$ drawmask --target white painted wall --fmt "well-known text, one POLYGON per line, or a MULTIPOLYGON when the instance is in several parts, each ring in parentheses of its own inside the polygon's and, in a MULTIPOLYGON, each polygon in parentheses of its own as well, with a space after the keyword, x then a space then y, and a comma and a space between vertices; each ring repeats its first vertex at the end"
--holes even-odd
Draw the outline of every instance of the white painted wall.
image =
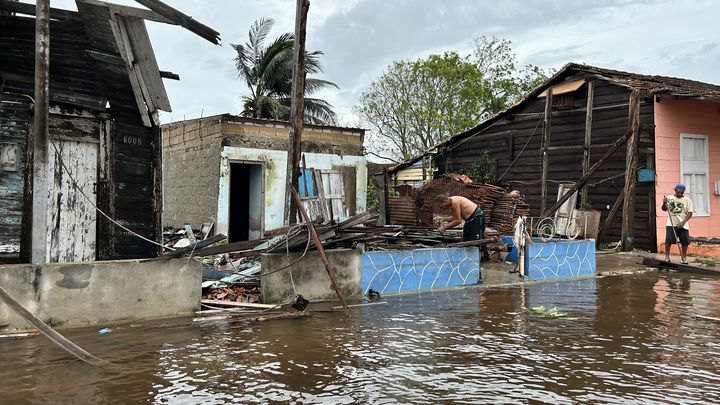
MULTIPOLYGON (((217 232, 227 235, 229 220, 229 162, 261 162, 264 166, 264 191, 265 200, 264 225, 265 231, 284 226, 284 199, 286 183, 287 157, 287 151, 226 146, 221 153, 218 203, 217 224, 217 232)), ((367 169, 365 156, 343 156, 328 154, 305 153, 306 167, 318 169, 332 169, 332 165, 341 166, 356 166, 356 205, 358 213, 366 211, 367 169)))

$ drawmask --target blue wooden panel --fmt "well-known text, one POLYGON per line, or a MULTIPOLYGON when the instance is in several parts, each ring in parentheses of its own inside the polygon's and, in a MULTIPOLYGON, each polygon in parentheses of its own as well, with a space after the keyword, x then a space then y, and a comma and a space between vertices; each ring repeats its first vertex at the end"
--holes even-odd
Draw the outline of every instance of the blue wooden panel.
POLYGON ((317 192, 314 187, 313 178, 313 169, 308 169, 302 170, 301 168, 301 175, 299 179, 299 193, 301 197, 313 196, 317 196, 317 192))
POLYGON ((555 240, 547 242, 537 242, 526 245, 526 254, 525 263, 528 274, 527 279, 532 280, 585 277, 594 276, 596 272, 595 240, 555 240))
POLYGON ((425 249, 409 250, 405 251, 365 252, 362 259, 361 282, 363 294, 367 294, 370 288, 383 294, 437 289, 476 284, 480 278, 479 251, 477 247, 467 248, 425 249))
POLYGON ((653 182, 655 181, 656 173, 654 169, 648 169, 644 168, 642 169, 638 169, 637 172, 637 178, 638 182, 653 182))

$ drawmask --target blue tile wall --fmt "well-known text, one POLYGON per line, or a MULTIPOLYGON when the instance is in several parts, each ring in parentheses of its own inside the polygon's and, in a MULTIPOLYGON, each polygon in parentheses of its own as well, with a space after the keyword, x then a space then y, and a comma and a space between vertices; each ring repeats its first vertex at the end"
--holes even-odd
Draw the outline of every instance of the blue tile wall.
POLYGON ((546 242, 537 242, 526 245, 526 267, 528 274, 526 279, 533 280, 586 277, 594 276, 596 272, 595 240, 589 239, 587 240, 557 240, 546 242))
POLYGON ((479 257, 479 251, 477 247, 462 248, 426 249, 399 251, 380 251, 364 252, 362 259, 361 283, 364 296, 371 289, 384 294, 437 289, 476 284, 480 276, 479 257))

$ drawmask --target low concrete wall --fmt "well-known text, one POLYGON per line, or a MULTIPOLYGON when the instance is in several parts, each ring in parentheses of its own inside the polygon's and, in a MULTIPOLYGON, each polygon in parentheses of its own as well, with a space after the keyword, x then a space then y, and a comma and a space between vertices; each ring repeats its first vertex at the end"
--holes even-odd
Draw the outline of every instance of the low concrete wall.
MULTIPOLYGON (((326 270, 317 251, 307 252, 306 256, 290 268, 270 274, 264 275, 296 261, 302 253, 290 253, 289 258, 286 253, 262 254, 262 260, 261 290, 263 303, 275 304, 295 300, 294 284, 296 292, 309 300, 335 300, 337 297, 326 270)), ((328 258, 334 269, 338 281, 346 297, 359 297, 361 293, 361 274, 360 270, 362 258, 361 251, 352 249, 335 249, 326 251, 328 258)))
POLYGON ((467 247, 463 248, 431 248, 408 250, 364 252, 362 262, 362 294, 367 294, 371 289, 382 294, 441 289, 477 284, 480 277, 479 254, 479 247, 467 247))
MULTIPOLYGON (((201 264, 183 258, 166 261, 141 262, 134 260, 77 263, 50 263, 38 267, 31 265, 14 265, 0 266, 0 285, 31 312, 42 320, 54 326, 83 326, 146 318, 156 318, 191 313, 199 308, 201 296, 201 264)), ((7 329, 23 329, 31 327, 5 304, 0 302, 0 325, 8 324, 7 329)))
POLYGON ((525 267, 527 271, 527 280, 564 279, 590 277, 594 277, 596 272, 595 239, 583 240, 562 240, 554 239, 547 242, 534 242, 525 246, 525 267))

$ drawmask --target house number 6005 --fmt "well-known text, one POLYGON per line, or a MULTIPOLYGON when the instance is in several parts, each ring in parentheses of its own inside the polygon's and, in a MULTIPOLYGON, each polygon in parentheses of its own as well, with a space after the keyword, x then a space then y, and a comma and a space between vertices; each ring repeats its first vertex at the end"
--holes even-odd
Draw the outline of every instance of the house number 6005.
POLYGON ((128 136, 124 136, 123 138, 123 142, 127 144, 136 145, 142 145, 142 139, 137 137, 128 136))

